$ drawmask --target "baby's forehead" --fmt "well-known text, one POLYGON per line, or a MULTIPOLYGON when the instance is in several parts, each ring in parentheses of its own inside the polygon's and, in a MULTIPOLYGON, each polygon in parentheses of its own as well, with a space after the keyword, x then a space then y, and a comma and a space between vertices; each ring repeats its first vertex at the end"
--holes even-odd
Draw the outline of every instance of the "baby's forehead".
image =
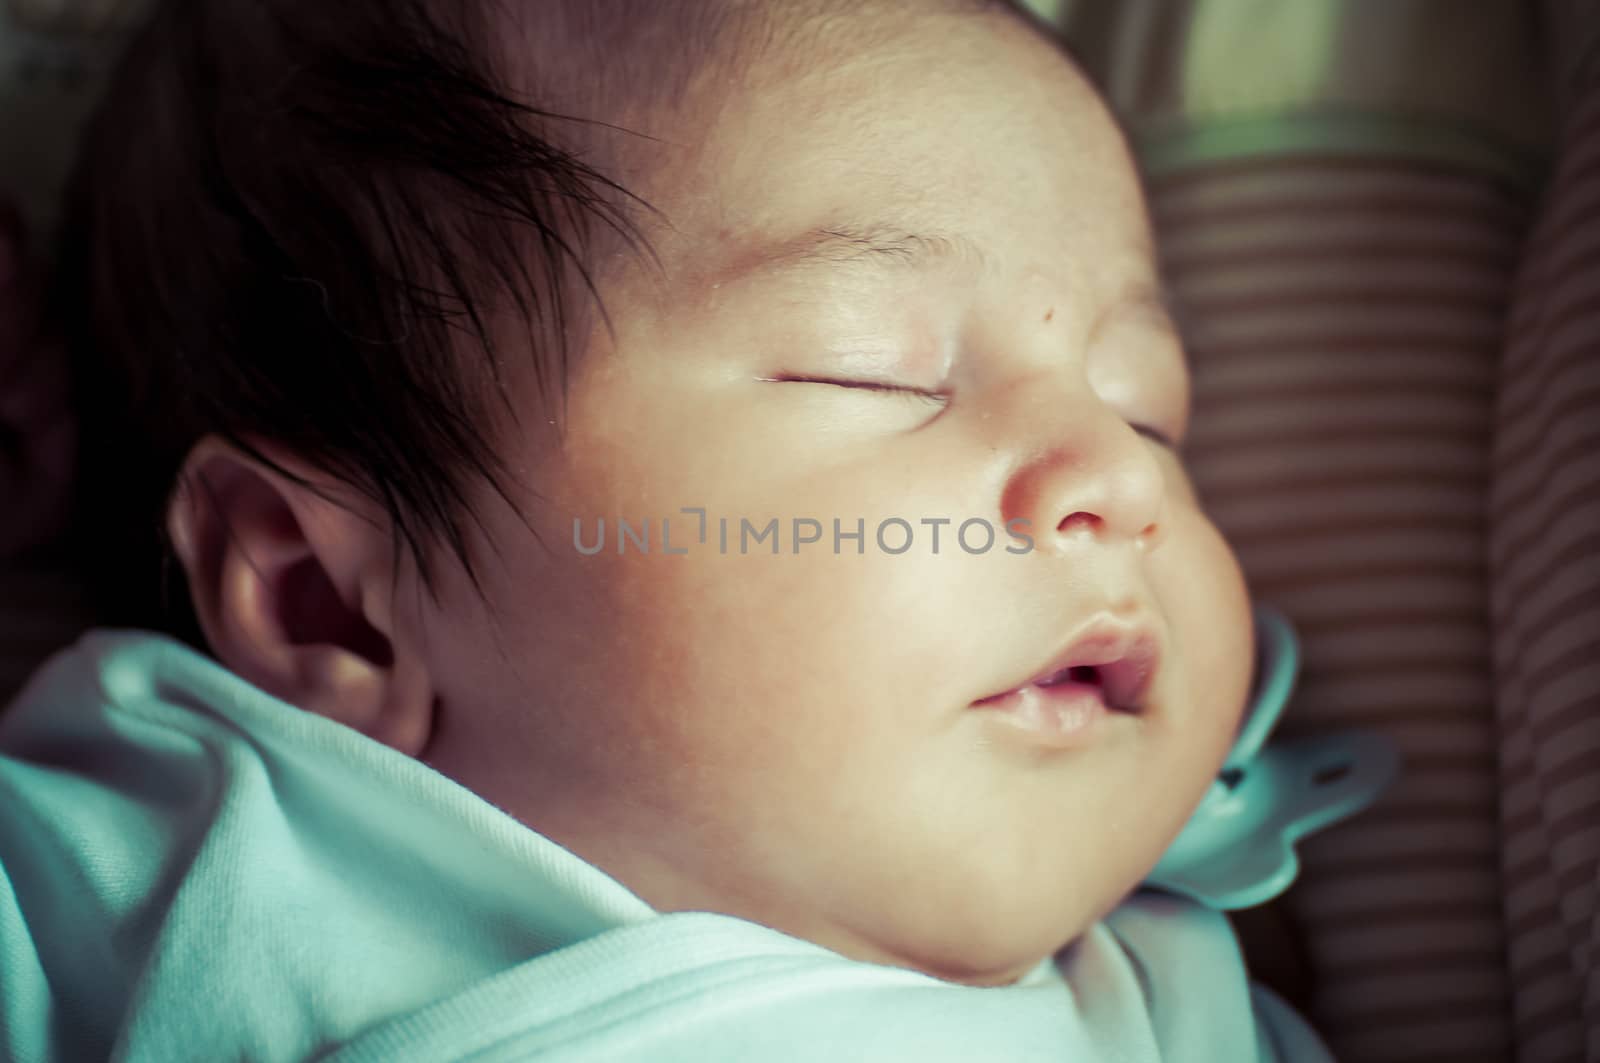
POLYGON ((777 36, 772 30, 787 24, 795 12, 817 5, 813 0, 541 0, 534 3, 486 5, 488 42, 509 79, 546 116, 557 116, 576 133, 582 124, 599 123, 619 134, 646 133, 637 127, 646 115, 679 108, 703 83, 735 80, 740 62, 777 36))
MULTIPOLYGON (((992 11, 1009 42, 997 51, 955 46, 977 60, 966 65, 974 84, 983 81, 985 67, 1017 52, 1065 91, 1055 113, 1098 108, 1093 91, 1067 85, 1073 68, 1056 39, 1040 33, 1007 3, 969 0, 785 0, 781 3, 722 0, 597 4, 573 2, 527 6, 517 25, 517 63, 557 101, 573 102, 574 84, 608 102, 606 120, 625 115, 631 129, 605 128, 599 167, 650 208, 635 212, 651 253, 608 241, 596 249, 602 283, 659 304, 718 298, 751 276, 836 279, 970 269, 975 276, 991 270, 991 258, 1014 268, 1018 258, 1046 259, 1056 248, 1007 248, 1001 243, 1015 232, 986 232, 981 218, 903 217, 888 208, 930 192, 928 167, 960 154, 958 115, 939 136, 919 138, 909 159, 905 137, 888 136, 893 150, 867 151, 906 121, 871 93, 828 92, 829 72, 848 64, 871 71, 880 52, 912 70, 957 27, 949 23, 911 34, 910 21, 936 13, 992 11), (801 133, 784 117, 797 100, 824 117, 801 133), (814 175, 819 140, 826 155, 849 162, 826 183, 814 175), (836 211, 805 187, 839 182, 836 211), (694 86, 699 93, 651 92, 651 85, 694 86), (648 296, 630 283, 639 272, 647 276, 648 296), (861 185, 863 168, 876 175, 871 189, 861 185), (797 67, 800 78, 784 77, 783 67, 797 67)), ((1116 252, 1138 264, 1110 263, 1109 272, 1148 272, 1152 281, 1125 299, 1118 317, 1161 324, 1171 316, 1154 275, 1147 231, 1127 225, 1116 252)), ((1058 147, 1034 169, 1082 162, 1058 147)), ((1076 130, 1050 129, 1034 139, 1064 146, 1076 130)), ((1134 187, 1109 193, 1120 202, 1143 198, 1134 187)), ((1097 149, 1116 133, 1093 129, 1097 149)), ((1089 197, 1107 195, 1103 179, 1089 197)))
POLYGON ((783 75, 799 70, 822 71, 854 49, 895 40, 910 20, 938 15, 998 13, 1035 26, 1034 20, 1012 0, 605 0, 541 0, 535 4, 485 4, 487 42, 512 82, 528 91, 540 109, 580 119, 612 121, 683 106, 713 90, 761 91, 756 73, 783 75))

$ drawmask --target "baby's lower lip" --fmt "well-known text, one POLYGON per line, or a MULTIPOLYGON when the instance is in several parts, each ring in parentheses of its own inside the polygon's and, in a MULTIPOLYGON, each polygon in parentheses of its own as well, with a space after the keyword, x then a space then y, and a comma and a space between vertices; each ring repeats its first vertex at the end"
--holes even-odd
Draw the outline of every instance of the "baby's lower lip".
POLYGON ((981 711, 996 724, 1028 741, 1054 748, 1077 748, 1092 743, 1119 717, 1132 715, 1107 707, 1098 684, 1068 681, 1044 687, 1032 684, 974 702, 971 707, 981 711))

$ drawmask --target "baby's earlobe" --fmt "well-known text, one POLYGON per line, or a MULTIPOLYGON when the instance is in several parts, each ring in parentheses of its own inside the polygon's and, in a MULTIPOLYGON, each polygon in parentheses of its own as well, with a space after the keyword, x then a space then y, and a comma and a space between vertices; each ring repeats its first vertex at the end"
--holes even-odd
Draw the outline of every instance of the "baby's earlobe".
POLYGON ((371 737, 383 724, 384 686, 381 670, 371 662, 336 645, 321 644, 296 647, 294 668, 299 690, 294 700, 298 707, 333 720, 371 737))

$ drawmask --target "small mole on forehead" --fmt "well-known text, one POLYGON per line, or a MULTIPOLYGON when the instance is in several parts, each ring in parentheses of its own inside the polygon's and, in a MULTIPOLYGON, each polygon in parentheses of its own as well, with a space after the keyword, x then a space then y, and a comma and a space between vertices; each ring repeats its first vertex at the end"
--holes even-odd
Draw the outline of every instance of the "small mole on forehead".
POLYGON ((1047 313, 1044 318, 1044 322, 1049 323, 1053 318, 1054 310, 1052 306, 1047 313))

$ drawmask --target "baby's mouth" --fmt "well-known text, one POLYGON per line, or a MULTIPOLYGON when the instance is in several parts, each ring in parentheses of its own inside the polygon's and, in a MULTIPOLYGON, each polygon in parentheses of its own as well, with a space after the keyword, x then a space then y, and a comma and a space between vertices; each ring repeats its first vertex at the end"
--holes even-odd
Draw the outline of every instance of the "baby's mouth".
POLYGON ((980 699, 973 705, 980 706, 994 704, 1021 692, 1026 686, 1044 690, 1052 690, 1059 694, 1076 694, 1092 692, 1104 699, 1098 667, 1089 665, 1072 665, 1018 687, 980 699))
POLYGON ((1062 669, 1043 679, 1036 681, 1034 685, 1043 687, 1058 685, 1067 681, 1083 684, 1101 685, 1098 666, 1091 665, 1073 665, 1062 669))
POLYGON ((1079 698, 1091 694, 1111 711, 1136 713, 1142 711, 1160 659, 1160 646, 1150 627, 1121 625, 1101 621, 1092 623, 1030 679, 973 703, 975 707, 997 706, 1007 699, 1017 699, 1028 687, 1054 701, 1079 698))
POLYGON ((1012 690, 981 699, 972 705, 981 715, 1010 733, 1021 736, 1032 746, 1061 750, 1079 749, 1095 745, 1118 718, 1126 718, 1132 714, 1112 705, 1099 678, 1099 667, 1090 665, 1075 665, 1062 668, 1012 690))

